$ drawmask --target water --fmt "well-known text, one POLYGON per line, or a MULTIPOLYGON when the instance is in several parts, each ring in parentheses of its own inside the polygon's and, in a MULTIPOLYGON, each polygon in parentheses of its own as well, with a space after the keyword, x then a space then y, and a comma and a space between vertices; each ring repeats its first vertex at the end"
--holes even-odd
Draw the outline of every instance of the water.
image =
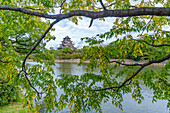
MULTIPOLYGON (((123 100, 124 99, 122 103, 123 107, 123 111, 122 111, 111 104, 111 101, 110 101, 106 103, 102 103, 102 107, 103 113, 169 113, 169 110, 166 108, 167 104, 168 101, 157 100, 159 101, 155 103, 152 103, 152 96, 153 96, 152 92, 149 88, 143 87, 141 91, 144 97, 144 99, 141 104, 139 104, 132 99, 131 94, 126 94, 123 96, 123 100)), ((56 66, 53 66, 54 71, 56 75, 63 74, 67 74, 80 75, 85 73, 86 64, 80 65, 82 66, 77 66, 77 64, 75 63, 56 63, 56 66)), ((160 67, 156 66, 150 66, 149 69, 160 70, 160 67)), ((65 110, 58 112, 61 113, 69 113, 69 109, 67 108, 63 109, 65 110)), ((63 91, 58 90, 57 92, 59 93, 63 93, 63 91)), ((36 64, 33 62, 29 62, 29 64, 36 64)), ((94 113, 96 112, 92 110, 90 113, 94 113)), ((44 107, 45 110, 45 106, 41 106, 44 107)), ((95 72, 98 73, 98 71, 95 72)))

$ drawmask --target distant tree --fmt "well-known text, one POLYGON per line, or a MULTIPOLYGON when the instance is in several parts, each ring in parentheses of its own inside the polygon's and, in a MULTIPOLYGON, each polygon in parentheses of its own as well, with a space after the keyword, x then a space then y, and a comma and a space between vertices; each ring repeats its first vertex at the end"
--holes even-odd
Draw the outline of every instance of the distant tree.
POLYGON ((61 56, 61 54, 60 50, 56 50, 52 49, 53 50, 49 50, 49 53, 54 55, 55 60, 56 59, 60 57, 58 56, 61 56))
POLYGON ((68 48, 65 48, 61 49, 61 53, 63 53, 67 54, 67 53, 71 54, 72 53, 72 49, 67 47, 68 48))

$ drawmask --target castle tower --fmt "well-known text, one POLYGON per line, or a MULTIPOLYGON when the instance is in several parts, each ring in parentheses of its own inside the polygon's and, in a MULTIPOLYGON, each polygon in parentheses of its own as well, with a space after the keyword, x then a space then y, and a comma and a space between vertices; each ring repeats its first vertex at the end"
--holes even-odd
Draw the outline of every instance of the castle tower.
POLYGON ((63 48, 67 48, 67 47, 72 49, 74 52, 75 48, 74 45, 71 40, 67 35, 65 38, 64 37, 61 45, 60 43, 60 47, 57 49, 60 50, 63 48))

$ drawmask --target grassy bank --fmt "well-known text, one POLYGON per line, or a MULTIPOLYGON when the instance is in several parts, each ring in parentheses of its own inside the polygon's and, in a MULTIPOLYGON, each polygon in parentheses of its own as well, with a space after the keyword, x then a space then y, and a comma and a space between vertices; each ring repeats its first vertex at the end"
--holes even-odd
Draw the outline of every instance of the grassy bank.
POLYGON ((24 98, 22 93, 20 93, 20 95, 18 99, 17 98, 16 102, 14 102, 8 105, 6 105, 2 107, 0 107, 0 113, 26 113, 27 109, 25 108, 23 108, 23 104, 22 101, 23 103, 23 98, 24 98))

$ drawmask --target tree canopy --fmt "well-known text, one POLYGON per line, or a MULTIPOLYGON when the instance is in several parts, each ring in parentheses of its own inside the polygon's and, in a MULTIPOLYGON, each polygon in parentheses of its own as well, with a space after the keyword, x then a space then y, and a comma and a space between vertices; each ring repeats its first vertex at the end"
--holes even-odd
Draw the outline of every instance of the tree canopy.
POLYGON ((48 112, 53 110, 60 111, 65 107, 69 107, 71 112, 86 112, 94 109, 98 112, 102 112, 101 105, 100 107, 102 101, 106 102, 111 99, 113 104, 121 109, 122 109, 123 94, 128 93, 132 93, 132 98, 136 100, 139 104, 143 99, 141 92, 141 82, 147 87, 153 90, 153 101, 160 100, 168 100, 167 108, 170 108, 170 85, 168 81, 170 78, 170 60, 170 32, 168 29, 170 25, 170 2, 165 0, 155 0, 151 1, 137 0, 123 0, 118 1, 114 0, 45 0, 1 0, 0 3, 0 70, 0 76, 4 76, 6 80, 10 84, 21 85, 25 92, 24 106, 28 106, 28 112, 30 111, 38 112, 40 108, 39 100, 42 98, 48 112), (51 66, 56 64, 54 62, 54 57, 45 47, 47 42, 56 38, 49 33, 54 30, 53 26, 64 19, 68 19, 77 25, 79 19, 83 19, 83 17, 87 17, 91 19, 88 27, 92 26, 94 20, 99 21, 105 21, 105 17, 113 17, 113 27, 103 34, 97 34, 92 37, 82 37, 89 45, 87 51, 83 53, 81 64, 86 59, 91 60, 86 69, 87 73, 80 76, 76 75, 57 75, 58 77, 54 80, 54 72, 51 66), (162 61, 167 61, 166 65, 162 66, 160 71, 146 70, 142 73, 140 73, 144 68, 152 64, 164 62, 162 61), (136 58, 140 55, 140 60, 146 60, 146 62, 137 62, 133 64, 127 63, 124 60, 129 54, 136 58), (106 47, 100 46, 94 46, 110 38, 116 39, 106 47), (27 65, 25 61, 29 58, 33 58, 38 64, 31 66, 27 65), (64 93, 57 97, 57 88, 63 89, 64 93), (114 73, 114 71, 118 66, 123 66, 119 73, 114 73), (100 74, 97 75, 93 73, 96 68, 99 68, 100 74), (123 81, 119 81, 116 79, 126 75, 123 81), (112 60, 112 55, 122 59, 112 60), (97 82, 102 82, 101 86, 96 85, 97 82), (111 63, 115 63, 114 66, 110 66, 111 63), (49 19, 54 20, 51 23, 49 19), (44 97, 40 98, 43 93, 44 97))

